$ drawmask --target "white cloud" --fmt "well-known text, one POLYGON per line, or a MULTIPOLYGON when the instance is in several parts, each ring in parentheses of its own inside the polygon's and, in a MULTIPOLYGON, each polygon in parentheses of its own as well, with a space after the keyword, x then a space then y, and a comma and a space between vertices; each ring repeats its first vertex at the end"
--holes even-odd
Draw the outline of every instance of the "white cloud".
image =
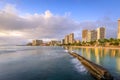
MULTIPOLYGON (((102 20, 92 21, 94 22, 89 21, 79 22, 77 20, 77 22, 73 20, 70 18, 69 19, 70 14, 70 11, 67 15, 66 12, 64 16, 62 16, 53 14, 48 10, 47 10, 43 13, 38 13, 32 14, 28 13, 24 15, 21 16, 15 7, 15 6, 8 4, 1 10, 0 11, 0 41, 3 42, 5 38, 6 39, 7 39, 8 44, 12 40, 13 43, 15 43, 14 41, 18 40, 17 42, 18 44, 18 41, 22 42, 22 38, 24 43, 24 40, 35 39, 47 39, 45 40, 54 39, 61 39, 65 36, 64 35, 71 33, 72 32, 78 33, 81 37, 82 29, 95 29, 99 26, 101 26, 105 25, 107 29, 107 35, 110 35, 106 37, 112 37, 116 35, 115 30, 116 32, 117 25, 116 25, 117 23, 112 21, 108 18, 103 18, 102 20), (108 34, 108 30, 109 30, 111 31, 111 34, 108 34), (69 16, 65 16, 68 15, 69 15, 69 16)), ((80 37, 76 36, 79 38, 81 38, 80 37)))
POLYGON ((18 12, 16 8, 15 9, 15 5, 8 4, 1 10, 4 12, 12 15, 16 15, 18 12))

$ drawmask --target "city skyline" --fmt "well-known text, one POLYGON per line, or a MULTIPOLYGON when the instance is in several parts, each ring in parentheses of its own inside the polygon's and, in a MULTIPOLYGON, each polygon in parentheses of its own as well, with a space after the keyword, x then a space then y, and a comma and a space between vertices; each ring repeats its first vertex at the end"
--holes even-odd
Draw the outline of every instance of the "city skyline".
POLYGON ((103 27, 98 27, 97 29, 91 30, 86 29, 82 30, 82 43, 84 41, 85 42, 96 41, 102 39, 106 39, 105 35, 106 31, 105 33, 105 28, 103 27))
POLYGON ((15 44, 20 43, 20 44, 28 42, 34 39, 38 39, 48 41, 52 39, 53 40, 59 40, 63 38, 66 34, 73 33, 75 34, 75 39, 77 39, 81 40, 82 38, 82 30, 85 29, 95 29, 101 26, 105 26, 106 30, 106 38, 112 38, 110 37, 117 38, 118 23, 117 21, 120 17, 120 12, 118 6, 120 5, 118 4, 120 1, 118 0, 114 1, 114 0, 109 1, 109 5, 108 2, 108 0, 104 1, 105 0, 93 1, 94 2, 87 0, 79 0, 73 1, 75 0, 65 1, 64 2, 61 0, 55 0, 51 1, 47 0, 46 1, 40 0, 33 1, 31 0, 27 0, 23 1, 19 0, 1 0, 0 3, 0 44, 15 44), (113 5, 115 6, 110 6, 113 5), (101 5, 102 3, 102 7, 101 5))

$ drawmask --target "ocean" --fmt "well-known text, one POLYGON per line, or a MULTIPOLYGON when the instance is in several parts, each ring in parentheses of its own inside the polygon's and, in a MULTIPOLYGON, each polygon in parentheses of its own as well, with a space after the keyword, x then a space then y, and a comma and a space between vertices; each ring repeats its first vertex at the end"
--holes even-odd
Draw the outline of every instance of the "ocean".
MULTIPOLYGON (((55 46, 15 46, 0 46, 0 80, 94 80, 84 66, 76 59, 69 55, 63 47, 55 46)), ((109 50, 91 49, 84 49, 68 48, 71 50, 83 56, 91 61, 95 62, 97 64, 101 65, 110 71, 110 72, 115 78, 119 80, 120 78, 120 50, 109 50)))

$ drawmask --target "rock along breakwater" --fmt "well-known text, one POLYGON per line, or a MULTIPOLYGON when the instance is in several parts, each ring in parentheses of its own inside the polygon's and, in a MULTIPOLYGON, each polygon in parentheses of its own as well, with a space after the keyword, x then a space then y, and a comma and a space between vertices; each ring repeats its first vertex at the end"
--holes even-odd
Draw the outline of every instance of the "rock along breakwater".
POLYGON ((68 53, 79 60, 89 72, 95 79, 100 80, 114 80, 112 75, 106 70, 108 69, 103 68, 103 67, 92 62, 88 60, 76 53, 72 52, 68 52, 68 53))

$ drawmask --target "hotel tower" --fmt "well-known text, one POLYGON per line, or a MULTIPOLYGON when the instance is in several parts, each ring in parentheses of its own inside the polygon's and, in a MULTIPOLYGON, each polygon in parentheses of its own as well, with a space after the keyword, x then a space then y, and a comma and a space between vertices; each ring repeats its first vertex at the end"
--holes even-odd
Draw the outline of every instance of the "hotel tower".
POLYGON ((105 37, 105 28, 103 27, 99 27, 101 28, 97 28, 97 40, 102 39, 106 38, 105 37))
POLYGON ((117 39, 120 39, 120 18, 118 21, 118 30, 117 39))

